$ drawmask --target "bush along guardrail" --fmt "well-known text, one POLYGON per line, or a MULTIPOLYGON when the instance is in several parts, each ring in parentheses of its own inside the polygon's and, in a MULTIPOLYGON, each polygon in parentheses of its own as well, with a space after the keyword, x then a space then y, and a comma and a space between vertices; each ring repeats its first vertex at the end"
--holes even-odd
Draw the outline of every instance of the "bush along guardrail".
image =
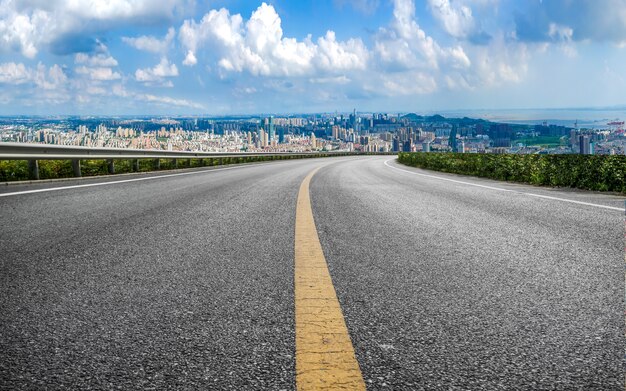
MULTIPOLYGON (((349 155, 349 153, 335 153, 329 154, 319 153, 321 154, 281 155, 204 158, 178 159, 120 159, 56 160, 39 160, 37 166, 37 179, 48 179, 67 178, 79 176, 93 176, 117 173, 144 172, 183 168, 203 167, 277 160, 281 160, 349 155)), ((0 160, 0 182, 6 182, 33 179, 32 165, 26 160, 0 160)))
POLYGON ((541 185, 626 193, 626 156, 618 155, 543 155, 485 154, 437 153, 399 153, 398 158, 399 162, 405 165, 444 172, 469 175, 494 179, 541 185))

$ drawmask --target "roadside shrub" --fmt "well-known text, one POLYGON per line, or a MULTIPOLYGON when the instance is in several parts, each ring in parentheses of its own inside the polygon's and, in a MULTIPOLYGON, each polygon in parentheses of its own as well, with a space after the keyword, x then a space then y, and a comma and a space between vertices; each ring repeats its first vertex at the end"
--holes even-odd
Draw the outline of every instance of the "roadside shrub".
POLYGON ((603 191, 610 191, 626 193, 626 156, 618 155, 526 155, 504 154, 471 154, 449 153, 409 153, 403 152, 398 155, 399 162, 405 165, 438 171, 533 184, 603 191))

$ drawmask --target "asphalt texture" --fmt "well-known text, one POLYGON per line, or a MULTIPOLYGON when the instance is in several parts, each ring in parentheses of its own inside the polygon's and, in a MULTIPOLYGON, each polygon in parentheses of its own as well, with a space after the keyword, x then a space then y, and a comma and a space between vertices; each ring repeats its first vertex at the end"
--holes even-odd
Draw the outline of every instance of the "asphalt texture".
MULTIPOLYGON (((398 165, 388 156, 297 160, 240 166, 223 170, 196 170, 193 174, 62 190, 0 197, 0 389, 178 389, 289 390, 295 388, 294 303, 294 231, 296 198, 301 181, 314 167, 323 166, 311 181, 312 206, 320 239, 357 356, 368 389, 418 390, 623 390, 624 379, 624 212, 532 196, 527 193, 621 208, 625 197, 591 192, 541 188, 425 171, 398 165), (469 184, 514 190, 509 193, 469 184)), ((115 181, 114 177, 72 182, 3 186, 1 193, 115 181)))

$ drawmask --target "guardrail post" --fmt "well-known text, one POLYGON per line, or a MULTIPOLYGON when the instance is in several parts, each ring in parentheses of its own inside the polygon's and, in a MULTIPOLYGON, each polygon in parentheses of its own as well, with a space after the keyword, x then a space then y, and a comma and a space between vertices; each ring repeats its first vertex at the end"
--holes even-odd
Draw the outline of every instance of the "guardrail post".
POLYGON ((192 164, 192 159, 188 159, 188 168, 191 168, 192 164))
POLYGON ((153 169, 156 170, 160 170, 161 168, 160 159, 156 158, 158 159, 154 159, 153 165, 153 169))
POLYGON ((132 169, 134 172, 138 172, 139 170, 139 159, 133 159, 132 164, 132 169))
POLYGON ((113 159, 109 159, 107 160, 108 172, 110 174, 115 174, 114 160, 113 159))
POLYGON ((80 160, 76 159, 72 159, 72 167, 73 173, 75 177, 81 177, 81 169, 80 160))
POLYGON ((175 169, 178 168, 178 159, 174 158, 176 159, 173 159, 173 165, 175 169))
POLYGON ((28 160, 28 164, 29 178, 33 180, 38 180, 40 179, 39 172, 39 168, 38 161, 36 160, 28 160))

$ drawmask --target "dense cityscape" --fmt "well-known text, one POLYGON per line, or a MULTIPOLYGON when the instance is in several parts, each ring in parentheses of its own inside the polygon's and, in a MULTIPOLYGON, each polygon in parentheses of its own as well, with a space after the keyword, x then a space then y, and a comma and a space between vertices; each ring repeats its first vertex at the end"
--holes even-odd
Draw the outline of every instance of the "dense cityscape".
POLYGON ((407 152, 504 153, 527 154, 626 154, 626 137, 624 133, 624 121, 609 121, 602 129, 589 129, 544 123, 533 125, 526 125, 490 122, 482 119, 458 118, 445 118, 439 115, 430 116, 368 113, 360 114, 355 109, 352 113, 290 116, 259 116, 214 118, 198 117, 57 117, 53 118, 33 117, 0 118, 0 140, 4 142, 35 143, 74 146, 216 152, 294 152, 317 151, 407 152))

